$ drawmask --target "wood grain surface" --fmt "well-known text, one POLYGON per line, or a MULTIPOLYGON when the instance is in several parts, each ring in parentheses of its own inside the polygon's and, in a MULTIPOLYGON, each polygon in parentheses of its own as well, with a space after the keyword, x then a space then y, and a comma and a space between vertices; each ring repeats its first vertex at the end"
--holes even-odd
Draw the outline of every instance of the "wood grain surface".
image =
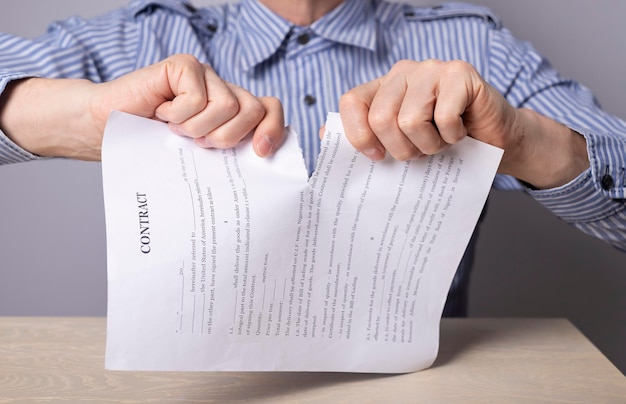
POLYGON ((106 318, 57 317, 0 317, 0 403, 80 402, 159 403, 183 402, 360 403, 469 403, 474 402, 519 403, 626 403, 626 378, 566 319, 446 319, 442 321, 440 354, 431 369, 409 374, 394 375, 341 373, 165 372, 133 372, 105 371, 104 364, 106 318))

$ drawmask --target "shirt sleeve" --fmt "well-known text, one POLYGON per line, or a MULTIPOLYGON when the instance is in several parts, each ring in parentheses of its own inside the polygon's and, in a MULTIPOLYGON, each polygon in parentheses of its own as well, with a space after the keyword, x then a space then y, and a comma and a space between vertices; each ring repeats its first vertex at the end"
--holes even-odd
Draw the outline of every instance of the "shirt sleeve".
POLYGON ((2 130, 0 130, 0 165, 12 163, 24 162, 29 161, 40 159, 40 157, 29 152, 23 149, 16 144, 10 139, 6 136, 2 130))
POLYGON ((490 68, 488 80, 503 93, 509 102, 516 107, 532 109, 565 125, 585 137, 591 167, 566 185, 554 189, 534 190, 526 188, 518 181, 510 177, 500 176, 493 185, 498 189, 523 189, 540 203, 560 218, 587 233, 609 243, 618 249, 626 251, 626 122, 602 110, 589 89, 572 80, 560 76, 528 43, 515 40, 506 29, 494 30, 491 40, 490 68))
MULTIPOLYGON (((0 165, 12 163, 24 162, 38 159, 41 158, 25 150, 13 142, 0 128, 0 165)), ((6 72, 6 74, 2 74, 2 70, 0 70, 0 94, 2 94, 8 83, 13 80, 17 80, 32 77, 26 74, 19 74, 6 72)))
MULTIPOLYGON (((102 82, 133 69, 136 60, 134 56, 140 36, 130 8, 123 8, 102 16, 87 20, 75 17, 52 24, 44 35, 33 39, 24 38, 6 33, 0 33, 0 97, 10 82, 28 77, 75 78, 87 79, 94 82, 102 82)), ((38 157, 24 150, 10 140, 0 129, 0 165, 37 159, 38 157)))

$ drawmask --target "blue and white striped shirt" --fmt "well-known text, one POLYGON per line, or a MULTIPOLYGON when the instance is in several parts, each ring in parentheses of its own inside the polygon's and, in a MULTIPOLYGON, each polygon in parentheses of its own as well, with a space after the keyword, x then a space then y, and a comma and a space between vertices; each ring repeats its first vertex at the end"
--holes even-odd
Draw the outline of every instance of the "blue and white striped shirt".
MULTIPOLYGON (((557 189, 527 192, 561 218, 588 233, 626 251, 626 123, 600 110, 589 91, 576 83, 561 77, 526 43, 516 40, 487 9, 464 4, 446 4, 434 7, 419 7, 372 0, 349 0, 310 26, 294 26, 254 0, 199 9, 175 0, 148 1, 140 0, 106 15, 88 20, 73 18, 53 25, 47 34, 33 41, 0 33, 0 92, 12 80, 30 76, 86 78, 96 82, 108 81, 176 53, 188 53, 211 65, 223 79, 236 83, 255 94, 276 96, 283 102, 287 121, 299 134, 308 167, 312 170, 319 150, 318 131, 329 111, 337 111, 339 97, 350 88, 385 74, 394 62, 402 59, 423 60, 433 58, 444 60, 461 59, 470 63, 515 106, 535 109, 583 134, 587 141, 591 167, 571 183, 557 189)), ((0 132, 0 164, 30 160, 36 157, 19 148, 0 132)), ((501 189, 523 189, 514 178, 498 176, 494 185, 501 189)))

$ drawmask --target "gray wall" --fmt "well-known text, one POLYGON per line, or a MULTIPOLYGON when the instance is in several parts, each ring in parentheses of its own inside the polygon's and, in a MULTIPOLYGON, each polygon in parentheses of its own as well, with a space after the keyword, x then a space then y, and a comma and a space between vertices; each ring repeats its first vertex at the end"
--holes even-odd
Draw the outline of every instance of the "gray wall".
MULTIPOLYGON (((523 194, 495 192, 491 195, 487 218, 481 234, 475 275, 472 284, 470 314, 475 316, 567 317, 575 323, 622 371, 626 373, 626 294, 622 292, 626 285, 626 256, 564 224, 523 194)), ((100 167, 98 163, 56 160, 0 167, 0 315, 106 315, 106 271, 105 236, 100 167)), ((626 11, 626 2, 619 0, 529 0, 522 2, 507 0, 477 0, 493 9, 518 37, 532 42, 563 73, 592 88, 605 109, 626 119, 626 27, 623 22, 626 11)), ((22 0, 4 3, 0 15, 0 30, 31 37, 43 32, 48 22, 75 14, 89 17, 127 2, 123 0, 88 2, 81 0, 22 0)), ((197 0, 196 4, 207 4, 209 0, 197 0)))

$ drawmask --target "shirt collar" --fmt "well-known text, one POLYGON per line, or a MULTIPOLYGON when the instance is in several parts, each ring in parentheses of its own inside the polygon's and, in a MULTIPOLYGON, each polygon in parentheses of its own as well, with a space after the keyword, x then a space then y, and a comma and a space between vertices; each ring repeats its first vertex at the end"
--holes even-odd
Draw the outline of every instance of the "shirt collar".
MULTIPOLYGON (((242 0, 240 18, 236 33, 242 46, 242 67, 248 70, 268 59, 278 51, 294 25, 273 12, 257 0, 242 0)), ((327 40, 375 51, 377 23, 372 16, 375 7, 372 0, 345 0, 342 4, 320 19, 314 22, 310 27, 311 31, 327 40)))
POLYGON ((185 1, 159 0, 134 0, 129 3, 129 8, 135 17, 144 12, 149 12, 154 8, 158 8, 160 7, 170 9, 188 17, 189 17, 197 10, 189 2, 185 1))
POLYGON ((322 18, 312 24, 311 28, 313 32, 328 40, 352 46, 360 47, 371 51, 375 51, 377 34, 377 23, 374 17, 374 2, 370 0, 345 0, 342 4, 322 18))

